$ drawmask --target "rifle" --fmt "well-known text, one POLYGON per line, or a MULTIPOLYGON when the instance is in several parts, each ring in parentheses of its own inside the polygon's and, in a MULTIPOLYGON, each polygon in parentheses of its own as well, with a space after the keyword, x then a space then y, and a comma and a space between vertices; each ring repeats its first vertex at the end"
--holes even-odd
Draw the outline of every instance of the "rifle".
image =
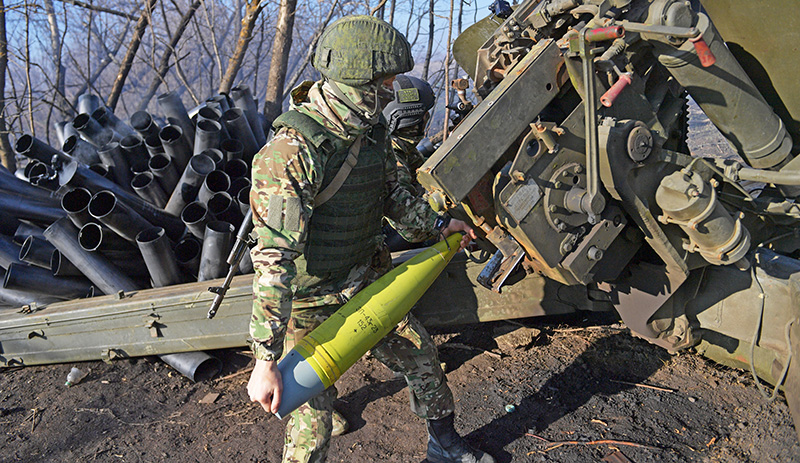
POLYGON ((253 228, 252 215, 252 210, 248 210, 238 230, 236 237, 236 241, 226 261, 230 266, 227 274, 222 286, 209 287, 207 290, 216 294, 207 315, 208 320, 214 318, 229 288, 233 278, 239 267, 239 264, 245 252, 249 252, 248 245, 252 243, 250 235, 253 228))

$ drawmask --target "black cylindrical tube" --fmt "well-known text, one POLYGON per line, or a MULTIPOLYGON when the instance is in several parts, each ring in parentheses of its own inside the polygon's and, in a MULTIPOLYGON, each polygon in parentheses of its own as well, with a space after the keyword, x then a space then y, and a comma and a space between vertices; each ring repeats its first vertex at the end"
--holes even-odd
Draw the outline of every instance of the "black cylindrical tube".
POLYGON ((38 165, 46 165, 43 163, 35 159, 30 159, 26 166, 24 168, 22 172, 22 177, 30 182, 32 175, 31 171, 38 165))
POLYGON ((165 228, 168 236, 174 241, 179 240, 185 232, 185 227, 179 218, 153 206, 133 193, 130 193, 75 162, 62 164, 59 174, 59 179, 62 185, 69 185, 74 187, 81 186, 94 193, 105 190, 112 191, 119 199, 132 208, 152 224, 165 228))
POLYGON ((184 133, 182 127, 175 125, 167 125, 160 131, 159 136, 163 147, 166 154, 172 158, 177 167, 178 171, 182 171, 186 166, 192 154, 192 148, 183 136, 184 133))
POLYGON ((247 214, 247 213, 250 208, 249 195, 250 197, 250 188, 248 187, 246 188, 242 188, 236 196, 236 201, 243 216, 247 214))
MULTIPOLYGON (((173 191, 178 183, 180 178, 180 174, 173 159, 164 153, 160 153, 151 157, 148 163, 149 169, 165 193, 173 191)), ((165 207, 163 205, 159 207, 165 207)))
POLYGON ((78 243, 78 229, 66 217, 55 222, 44 231, 46 239, 52 244, 68 259, 105 294, 114 294, 120 291, 133 291, 142 287, 121 272, 102 256, 84 251, 78 243))
POLYGON ((215 170, 207 174, 198 192, 197 200, 203 204, 207 204, 211 197, 216 193, 226 191, 229 189, 231 181, 229 176, 223 171, 215 170))
POLYGON ((77 238, 80 248, 89 252, 101 252, 116 251, 131 252, 136 250, 134 245, 111 230, 99 224, 92 222, 85 225, 78 231, 77 238))
POLYGON ((180 179, 165 207, 165 211, 172 214, 178 215, 187 204, 195 200, 198 191, 206 175, 210 172, 214 170, 214 163, 208 156, 202 155, 198 155, 191 158, 180 179))
POLYGON ((225 163, 225 158, 223 153, 218 149, 207 149, 199 153, 210 157, 215 164, 215 169, 220 170, 224 169, 225 163))
POLYGON ((137 234, 146 229, 151 227, 150 223, 130 207, 118 200, 114 193, 106 190, 96 193, 92 198, 89 204, 89 213, 95 218, 122 237, 130 241, 135 241, 137 234))
POLYGON ((62 208, 67 214, 70 219, 77 227, 81 227, 94 220, 88 212, 88 205, 93 195, 87 189, 78 187, 73 189, 65 194, 61 201, 62 208))
POLYGON ((101 162, 100 158, 95 147, 78 136, 80 135, 71 135, 66 138, 62 146, 62 150, 78 161, 84 164, 89 165, 101 162))
POLYGON ((236 159, 226 163, 224 170, 228 175, 232 181, 241 177, 247 178, 249 171, 249 164, 241 159, 236 159))
MULTIPOLYGON (((53 175, 52 170, 48 164, 35 160, 31 160, 25 168, 24 171, 24 175, 28 178, 31 183, 39 185, 33 180, 40 178, 47 178, 53 175)), ((50 189, 49 187, 46 188, 50 189)))
POLYGON ((147 150, 142 139, 137 135, 132 134, 126 136, 120 140, 119 145, 125 154, 130 165, 134 165, 138 162, 145 162, 149 159, 150 155, 147 150))
POLYGON ((131 164, 130 170, 133 175, 134 176, 141 173, 150 172, 149 165, 149 157, 148 159, 138 160, 134 160, 132 166, 131 164))
POLYGON ((174 251, 177 263, 183 270, 187 274, 191 275, 196 281, 200 263, 201 246, 200 241, 191 236, 180 241, 176 246, 174 251))
POLYGON ((73 124, 76 129, 80 133, 82 137, 96 147, 99 148, 113 140, 115 137, 113 130, 103 127, 99 122, 92 118, 89 114, 81 113, 73 119, 73 124))
POLYGON ((242 145, 242 158, 249 163, 252 162, 253 156, 257 153, 260 148, 255 138, 247 120, 243 112, 240 108, 231 108, 223 114, 223 121, 231 137, 239 141, 242 145))
POLYGON ((63 138, 61 141, 62 145, 69 137, 74 136, 80 137, 79 132, 75 128, 72 121, 65 121, 63 128, 63 138))
POLYGON ((92 283, 88 279, 79 277, 54 277, 49 269, 34 266, 15 264, 11 264, 6 272, 3 284, 3 288, 44 294, 66 300, 85 297, 93 295, 92 283))
POLYGON ((93 113, 96 109, 103 105, 102 101, 97 95, 85 93, 78 96, 77 103, 77 109, 78 113, 84 113, 89 114, 93 113))
POLYGON ((16 230, 20 223, 15 217, 0 210, 0 235, 13 236, 16 230))
POLYGON ((224 277, 227 273, 228 269, 227 258, 232 248, 234 237, 234 226, 227 222, 215 221, 207 225, 204 237, 203 242, 198 273, 198 281, 204 281, 224 277))
POLYGON ((22 155, 31 159, 35 159, 48 165, 52 163, 53 156, 63 161, 71 159, 64 153, 55 149, 48 144, 29 134, 23 134, 16 142, 14 148, 16 153, 22 155))
POLYGON ((238 205, 227 192, 218 192, 213 195, 207 204, 208 210, 220 221, 225 221, 232 224, 236 224, 241 223, 243 216, 238 205))
POLYGON ((247 177, 240 177, 232 180, 230 186, 227 191, 232 197, 236 199, 240 191, 244 188, 248 189, 248 195, 251 184, 251 180, 247 177))
POLYGON ((163 228, 159 227, 151 227, 139 233, 136 238, 136 241, 150 275, 153 287, 159 287, 168 286, 184 282, 184 278, 178 265, 170 243, 163 228))
MULTIPOLYGON (((175 92, 168 92, 158 96, 157 101, 163 112, 168 118, 173 118, 183 130, 182 130, 187 136, 187 140, 194 140, 195 136, 194 127, 189 117, 185 107, 180 98, 175 92)), ((189 151, 191 154, 191 146, 189 151)))
POLYGON ((120 186, 127 190, 131 190, 130 184, 132 179, 132 175, 129 164, 118 142, 112 142, 100 148, 97 152, 104 165, 108 167, 113 180, 120 186))
POLYGON ((248 251, 243 253, 239 265, 239 273, 243 274, 247 274, 254 273, 254 269, 250 254, 248 249, 248 251))
POLYGON ((266 138, 256 104, 249 86, 245 85, 240 85, 231 89, 230 94, 235 107, 242 109, 257 143, 259 148, 266 143, 266 138))
POLYGON ((242 159, 243 155, 243 146, 241 142, 233 138, 231 138, 220 143, 220 150, 223 152, 226 162, 235 159, 242 159))
POLYGON ((68 122, 64 121, 54 122, 54 126, 59 144, 63 144, 66 138, 64 134, 64 128, 68 122))
POLYGON ((30 236, 35 236, 39 238, 44 238, 44 229, 36 225, 27 222, 21 221, 19 224, 13 235, 13 240, 17 245, 22 245, 26 239, 30 236))
POLYGON ((94 164, 87 166, 90 170, 103 178, 114 182, 110 170, 106 165, 102 163, 94 164))
POLYGON ((215 149, 219 147, 221 136, 221 126, 219 122, 212 120, 202 119, 204 120, 198 120, 196 130, 193 153, 196 155, 207 149, 215 149))
POLYGON ((222 112, 219 107, 220 106, 215 107, 207 104, 203 106, 198 110, 197 117, 197 121, 206 120, 211 120, 219 122, 222 112))
POLYGON ((7 213, 20 219, 24 219, 49 224, 63 217, 66 217, 66 212, 51 203, 45 203, 33 200, 29 200, 21 196, 14 194, 0 194, 0 209, 7 213))
POLYGON ((144 143, 149 155, 152 156, 161 153, 165 153, 159 134, 151 134, 144 139, 144 143))
POLYGON ((0 235, 0 267, 6 270, 11 263, 23 263, 19 260, 20 246, 13 242, 11 238, 4 235, 0 235))
MULTIPOLYGON (((43 305, 62 300, 45 294, 14 290, 2 288, 0 284, 0 305, 5 305, 15 307, 19 307, 35 303, 38 305, 43 305)), ((0 270, 0 278, 5 278, 5 269, 0 270)))
POLYGON ((91 113, 92 118, 98 121, 102 126, 110 129, 119 134, 121 138, 130 135, 135 135, 136 133, 132 127, 117 117, 109 108, 102 106, 91 113))
POLYGON ((60 200, 53 192, 42 188, 36 187, 8 172, 4 167, 0 167, 0 189, 0 193, 11 193, 31 199, 43 203, 57 205, 60 200))
POLYGON ((145 111, 136 111, 130 118, 130 124, 142 137, 144 139, 151 135, 160 133, 160 128, 149 113, 145 111))
POLYGON ((59 250, 55 249, 51 256, 50 268, 54 276, 78 276, 85 277, 81 271, 64 256, 59 250))
POLYGON ((20 249, 19 260, 46 269, 51 270, 51 265, 52 255, 55 249, 51 244, 44 239, 33 236, 28 236, 20 249))
POLYGON ((227 96, 223 94, 218 94, 213 96, 206 99, 207 102, 212 102, 218 104, 221 110, 221 114, 230 109, 231 105, 227 96))
POLYGON ((203 239, 205 232, 206 225, 216 219, 208 210, 205 204, 197 201, 188 204, 183 210, 181 216, 181 217, 188 230, 192 235, 201 240, 203 239))
POLYGON ((165 205, 168 198, 162 187, 156 180, 152 172, 143 172, 134 176, 131 185, 134 191, 142 198, 159 208, 163 208, 165 205))

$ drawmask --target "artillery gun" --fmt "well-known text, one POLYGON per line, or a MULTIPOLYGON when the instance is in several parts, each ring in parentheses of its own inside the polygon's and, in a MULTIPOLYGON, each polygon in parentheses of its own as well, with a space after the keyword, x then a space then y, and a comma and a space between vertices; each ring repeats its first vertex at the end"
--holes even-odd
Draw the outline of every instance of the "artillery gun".
MULTIPOLYGON (((499 292, 511 280, 543 278, 558 288, 583 288, 589 304, 611 304, 632 331, 651 342, 672 351, 694 347, 714 360, 748 369, 778 388, 783 386, 797 426, 800 413, 800 374, 796 360, 800 343, 800 222, 800 208, 795 202, 800 192, 800 101, 791 73, 798 68, 798 56, 779 53, 788 37, 762 33, 771 18, 796 37, 798 28, 786 25, 780 2, 744 2, 657 0, 527 0, 501 16, 490 16, 470 28, 455 41, 454 56, 474 81, 473 91, 479 101, 419 170, 418 177, 436 208, 472 222, 480 232, 479 246, 490 256, 477 281, 499 292), (687 101, 691 97, 739 154, 739 160, 703 157, 687 148, 687 101)), ((560 297, 545 287, 541 300, 560 297)))

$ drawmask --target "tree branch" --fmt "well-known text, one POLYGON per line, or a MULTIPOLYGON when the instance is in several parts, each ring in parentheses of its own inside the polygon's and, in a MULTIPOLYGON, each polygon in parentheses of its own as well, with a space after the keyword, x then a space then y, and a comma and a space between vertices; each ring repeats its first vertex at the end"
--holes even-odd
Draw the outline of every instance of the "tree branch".
POLYGON ((106 8, 85 3, 81 1, 75 0, 56 0, 61 2, 70 4, 91 10, 110 14, 123 17, 132 20, 138 19, 133 15, 126 13, 106 8))
POLYGON ((142 13, 137 22, 134 32, 134 36, 130 44, 125 57, 122 62, 119 72, 116 78, 106 104, 113 112, 121 95, 122 90, 141 42, 142 38, 147 26, 150 22, 151 14, 157 0, 146 0, 146 5, 142 13))

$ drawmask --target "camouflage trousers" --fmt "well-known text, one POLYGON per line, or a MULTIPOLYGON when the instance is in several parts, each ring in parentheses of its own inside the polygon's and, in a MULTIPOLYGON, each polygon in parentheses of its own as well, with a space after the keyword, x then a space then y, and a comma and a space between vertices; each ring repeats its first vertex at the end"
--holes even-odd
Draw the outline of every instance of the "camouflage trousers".
MULTIPOLYGON (((440 364, 436 347, 428 333, 418 320, 409 314, 379 343, 371 351, 372 355, 396 373, 404 375, 408 385, 412 411, 422 419, 439 419, 451 414, 454 409, 453 397, 440 364)), ((332 426, 333 403, 337 395, 336 386, 331 386, 318 396, 305 403, 291 414, 287 424, 283 459, 284 463, 324 462, 330 445, 332 426)), ((293 310, 285 341, 284 352, 288 352, 297 342, 339 308, 339 305, 293 310)))

